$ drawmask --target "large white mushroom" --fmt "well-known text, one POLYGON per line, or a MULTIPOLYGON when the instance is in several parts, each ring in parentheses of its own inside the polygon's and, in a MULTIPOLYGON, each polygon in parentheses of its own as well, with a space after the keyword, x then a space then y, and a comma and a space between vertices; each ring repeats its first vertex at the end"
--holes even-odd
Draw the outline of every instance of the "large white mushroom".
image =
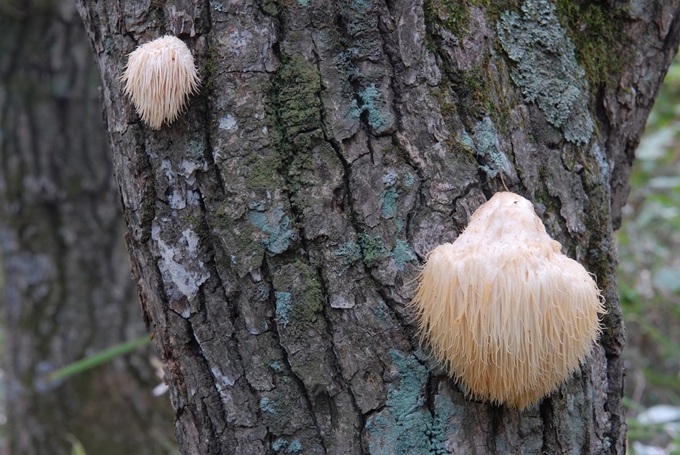
POLYGON ((570 376, 589 355, 600 332, 599 315, 604 313, 603 300, 593 279, 582 265, 561 253, 561 245, 547 234, 544 226, 528 200, 514 193, 502 192, 496 194, 474 213, 466 229, 454 242, 441 245, 431 251, 420 277, 420 283, 414 302, 423 341, 428 340, 434 355, 459 382, 468 397, 522 409, 534 404, 553 391, 570 376))
POLYGON ((129 54, 127 65, 121 79, 124 85, 124 91, 131 99, 141 119, 153 129, 159 129, 164 122, 169 124, 176 120, 186 103, 189 95, 197 91, 200 82, 191 52, 183 41, 173 36, 164 36, 140 46, 129 54))

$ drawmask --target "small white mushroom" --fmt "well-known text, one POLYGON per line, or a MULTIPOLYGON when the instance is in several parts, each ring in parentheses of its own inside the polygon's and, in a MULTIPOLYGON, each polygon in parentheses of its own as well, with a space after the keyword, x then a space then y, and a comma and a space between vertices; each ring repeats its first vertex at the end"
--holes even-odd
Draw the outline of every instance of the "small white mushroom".
POLYGON ((582 265, 561 253, 561 245, 547 234, 530 201, 514 193, 502 192, 496 194, 474 213, 466 229, 454 242, 441 245, 432 250, 421 274, 418 291, 412 303, 416 309, 422 340, 429 341, 434 355, 459 382, 468 397, 522 409, 531 406, 553 391, 569 377, 590 354, 601 330, 598 317, 604 313, 603 300, 595 282, 582 265))
POLYGON ((186 104, 189 95, 196 92, 200 82, 191 52, 183 41, 173 36, 164 36, 140 46, 129 55, 127 65, 121 78, 126 95, 129 95, 140 117, 153 129, 159 129, 164 122, 169 124, 175 121, 186 104))

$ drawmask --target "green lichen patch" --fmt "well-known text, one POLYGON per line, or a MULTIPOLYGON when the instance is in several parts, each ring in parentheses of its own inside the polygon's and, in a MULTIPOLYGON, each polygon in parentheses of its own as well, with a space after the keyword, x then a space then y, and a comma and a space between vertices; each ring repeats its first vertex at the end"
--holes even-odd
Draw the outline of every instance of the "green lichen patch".
POLYGON ((433 455, 443 455, 451 453, 446 449, 447 443, 447 435, 451 433, 456 434, 461 430, 457 424, 451 425, 451 419, 464 412, 464 408, 454 405, 450 397, 440 393, 435 396, 434 403, 435 413, 433 417, 433 421, 428 434, 431 440, 432 451, 433 455))
POLYGON ((293 440, 287 449, 287 453, 298 453, 302 452, 303 448, 302 443, 298 440, 293 440))
POLYGON ((281 438, 279 438, 272 443, 272 449, 276 452, 278 452, 283 449, 287 447, 288 443, 285 439, 281 438))
POLYGON ((268 235, 263 241, 268 251, 274 254, 280 254, 287 250, 291 244, 297 237, 297 232, 292 225, 292 223, 281 207, 276 207, 268 212, 252 211, 248 213, 248 219, 252 225, 268 235))
POLYGON ((500 173, 509 169, 510 165, 506 156, 498 148, 500 142, 494 125, 490 117, 486 117, 476 124, 474 130, 474 150, 481 162, 480 169, 485 172, 489 179, 493 178, 500 173))
MULTIPOLYGON (((402 169, 396 169, 392 168, 385 173, 382 177, 383 189, 379 198, 382 217, 385 219, 394 219, 397 227, 397 231, 401 232, 405 220, 398 217, 399 208, 406 204, 412 193, 413 186, 415 185, 415 176, 409 171, 402 169)), ((395 154, 399 154, 403 151, 396 147, 395 154)))
POLYGON ((356 87, 365 87, 373 83, 379 83, 385 75, 382 69, 363 72, 361 68, 366 60, 377 61, 383 54, 384 41, 381 36, 380 27, 380 17, 384 14, 380 3, 367 0, 331 2, 337 7, 337 23, 341 26, 333 32, 333 39, 329 40, 326 49, 332 49, 342 51, 336 54, 335 63, 339 73, 342 86, 341 93, 350 99, 354 96, 356 87))
POLYGON ((344 21, 346 22, 346 30, 351 37, 361 40, 363 35, 369 34, 377 28, 377 17, 370 14, 373 4, 372 0, 355 0, 349 1, 338 2, 340 6, 340 12, 344 21))
MULTIPOLYGON (((379 235, 373 236, 366 233, 360 233, 358 236, 358 243, 349 243, 341 245, 335 254, 339 256, 346 256, 349 264, 363 257, 364 262, 367 266, 372 267, 378 265, 381 261, 392 258, 399 270, 403 270, 406 264, 410 262, 418 263, 417 256, 409 243, 402 239, 396 238, 394 247, 390 249, 386 246, 382 239, 379 235), (358 253, 361 256, 357 257, 358 253)), ((401 224, 401 220, 397 220, 397 224, 401 224)))
POLYGON ((390 353, 393 362, 398 372, 398 384, 391 384, 388 391, 387 405, 396 416, 401 419, 408 415, 424 404, 424 386, 427 376, 427 368, 419 362, 415 355, 405 355, 398 351, 393 349, 390 353))
POLYGON ((391 256, 389 249, 385 245, 380 237, 381 236, 372 236, 366 233, 360 233, 358 236, 358 243, 361 249, 362 255, 366 264, 370 267, 391 256))
POLYGON ((278 322, 285 327, 289 321, 289 315, 291 311, 292 307, 292 295, 288 292, 275 292, 276 304, 276 314, 278 322))
POLYGON ((343 258, 343 264, 345 268, 347 268, 357 261, 361 259, 362 256, 360 247, 357 243, 350 241, 343 243, 338 245, 337 249, 335 250, 334 255, 343 258))
POLYGON ((187 158, 195 162, 200 162, 204 159, 205 155, 205 143, 201 141, 191 140, 187 151, 186 158, 187 158))
POLYGON ((441 395, 435 397, 436 403, 434 415, 425 405, 425 387, 428 376, 428 369, 418 360, 417 353, 407 355, 396 350, 389 351, 396 373, 395 381, 389 384, 385 408, 378 413, 368 418, 364 428, 367 435, 369 453, 373 455, 411 454, 418 455, 442 455, 451 453, 446 447, 446 436, 449 420, 455 411, 449 408, 450 400, 441 395))
POLYGON ((400 239, 397 239, 392 254, 396 265, 399 270, 403 270, 403 269, 408 262, 412 262, 417 263, 418 261, 417 256, 414 251, 412 247, 406 242, 400 239))
POLYGON ((367 115, 368 124, 376 135, 380 135, 385 133, 392 129, 394 125, 394 117, 390 111, 388 106, 379 90, 372 84, 358 93, 359 101, 353 99, 351 103, 350 115, 358 119, 364 111, 367 115))
POLYGON ((278 438, 272 445, 272 449, 276 452, 281 453, 295 454, 303 452, 303 446, 301 442, 297 439, 295 439, 289 443, 288 441, 282 438, 278 438))
POLYGON ((521 90, 526 101, 535 102, 542 111, 550 124, 561 129, 567 141, 581 145, 589 142, 595 126, 588 110, 589 91, 584 72, 577 64, 574 53, 574 47, 565 30, 560 24, 555 13, 555 5, 545 0, 526 0, 521 7, 521 12, 507 11, 501 14, 497 27, 499 40, 503 49, 515 64, 515 68, 511 72, 511 78, 521 90))
POLYGON ((433 419, 425 407, 425 385, 427 377, 427 369, 412 355, 407 356, 393 349, 391 355, 398 374, 397 382, 389 385, 385 409, 367 420, 365 426, 368 436, 369 453, 373 455, 394 454, 403 454, 430 455, 430 440, 427 434, 433 419))
POLYGON ((275 415, 278 414, 275 407, 275 403, 270 398, 266 397, 262 397, 259 406, 261 411, 266 413, 275 415))
POLYGON ((276 310, 278 322, 285 326, 289 333, 303 333, 306 326, 313 325, 319 321, 319 314, 323 309, 324 299, 322 289, 315 270, 302 260, 297 260, 284 266, 279 270, 274 272, 273 283, 276 290, 276 310))
POLYGON ((409 172, 407 172, 405 176, 404 183, 404 184, 407 189, 411 189, 413 186, 415 182, 415 176, 409 172))
POLYGON ((262 302, 266 302, 269 297, 270 293, 269 287, 265 284, 264 283, 260 283, 256 288, 256 297, 257 301, 262 302))
POLYGON ((397 213, 397 201, 399 194, 395 187, 390 187, 383 191, 381 198, 381 210, 382 214, 385 219, 389 219, 394 218, 397 213))

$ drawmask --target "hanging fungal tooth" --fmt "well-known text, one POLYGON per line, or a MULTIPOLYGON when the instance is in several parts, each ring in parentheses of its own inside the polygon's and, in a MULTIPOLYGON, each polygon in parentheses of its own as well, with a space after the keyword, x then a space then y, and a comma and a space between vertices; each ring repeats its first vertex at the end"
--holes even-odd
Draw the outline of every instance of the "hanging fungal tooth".
POLYGON ((417 314, 422 342, 429 342, 434 356, 445 366, 449 374, 457 380, 468 397, 521 409, 535 404, 562 384, 590 354, 600 332, 599 315, 604 313, 603 300, 595 282, 582 265, 561 253, 561 245, 548 235, 542 222, 536 215, 530 201, 514 193, 502 192, 496 194, 473 214, 466 229, 454 242, 441 245, 431 251, 420 276, 419 288, 412 302, 417 314))
POLYGON ((140 46, 129 55, 128 62, 121 79, 124 85, 125 94, 130 97, 141 119, 153 129, 160 129, 163 123, 169 124, 175 121, 185 106, 189 95, 197 91, 200 81, 191 52, 183 41, 173 36, 164 36, 140 46))

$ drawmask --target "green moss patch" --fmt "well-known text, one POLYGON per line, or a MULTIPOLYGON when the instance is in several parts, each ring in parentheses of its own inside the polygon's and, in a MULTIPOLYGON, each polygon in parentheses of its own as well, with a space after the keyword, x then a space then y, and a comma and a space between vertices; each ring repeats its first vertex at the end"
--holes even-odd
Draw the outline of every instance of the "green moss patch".
POLYGON ((277 120, 284 139, 291 139, 301 132, 314 130, 321 125, 321 103, 318 95, 321 90, 321 81, 316 67, 310 63, 299 53, 285 58, 281 67, 277 73, 273 83, 271 99, 277 120))
MULTIPOLYGON (((323 325, 323 316, 318 314, 323 311, 324 299, 322 289, 314 269, 302 260, 297 260, 284 266, 274 274, 273 283, 276 290, 275 294, 276 300, 276 315, 278 323, 285 327, 288 334, 295 336, 304 334, 307 327, 312 326, 323 325)), ((322 326, 316 328, 320 330, 322 326)))
POLYGON ((266 156, 262 156, 255 154, 248 157, 248 162, 247 166, 248 172, 246 183, 247 188, 254 191, 272 189, 280 185, 278 172, 282 164, 278 153, 273 153, 266 156))
POLYGON ((622 10, 608 6, 605 1, 563 0, 556 0, 556 12, 563 26, 568 30, 568 34, 574 44, 576 57, 580 65, 584 70, 589 81, 594 85, 599 85, 607 82, 619 73, 629 47, 626 42, 623 26, 624 22, 622 10))

